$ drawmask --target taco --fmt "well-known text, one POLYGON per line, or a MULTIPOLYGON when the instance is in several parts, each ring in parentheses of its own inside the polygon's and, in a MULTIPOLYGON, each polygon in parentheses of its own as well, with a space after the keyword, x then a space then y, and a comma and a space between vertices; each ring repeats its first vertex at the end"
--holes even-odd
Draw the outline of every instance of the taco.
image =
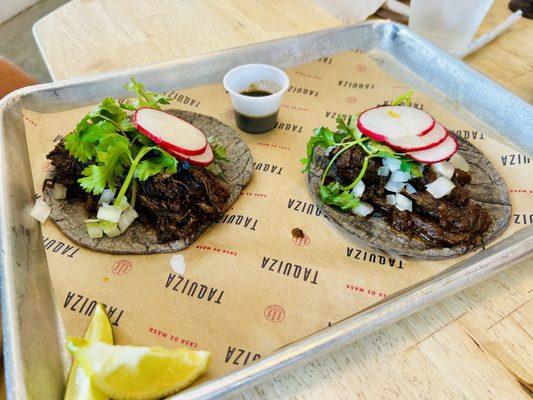
MULTIPOLYGON (((249 149, 232 128, 212 117, 182 110, 165 110, 163 118, 176 117, 180 119, 180 128, 200 131, 208 141, 203 148, 193 149, 198 155, 184 154, 189 144, 192 150, 195 139, 201 146, 201 138, 192 139, 178 152, 176 143, 170 146, 172 140, 158 140, 157 131, 150 138, 139 131, 144 127, 137 124, 134 117, 138 111, 151 107, 148 113, 159 117, 157 110, 159 104, 168 104, 165 98, 148 92, 141 86, 140 95, 136 102, 119 105, 112 99, 107 99, 94 111, 84 118, 74 131, 61 140, 47 156, 54 168, 50 177, 45 182, 42 195, 51 208, 50 217, 67 237, 78 244, 97 251, 119 254, 143 254, 173 252, 186 248, 229 209, 251 178, 253 161, 249 149), (125 115, 127 110, 135 111, 134 116, 125 115), (116 129, 106 125, 110 120, 116 129)), ((158 119, 154 126, 162 125, 158 119)))
POLYGON ((401 97, 391 106, 384 106, 372 109, 370 117, 364 112, 346 122, 339 118, 336 132, 323 127, 317 130, 308 145, 308 156, 305 162, 308 173, 308 187, 314 199, 321 207, 326 217, 361 243, 393 255, 427 259, 442 259, 458 256, 486 245, 502 234, 509 222, 511 214, 511 203, 505 182, 488 159, 472 144, 448 131, 424 112, 410 107, 410 95, 401 97))

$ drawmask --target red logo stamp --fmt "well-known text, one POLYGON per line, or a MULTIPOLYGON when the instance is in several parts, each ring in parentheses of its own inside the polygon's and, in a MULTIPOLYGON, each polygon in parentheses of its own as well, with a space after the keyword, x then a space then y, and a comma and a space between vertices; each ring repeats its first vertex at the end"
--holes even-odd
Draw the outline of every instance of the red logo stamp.
POLYGON ((358 64, 356 67, 356 71, 360 73, 365 73, 367 70, 367 66, 363 64, 358 64))
POLYGON ((358 100, 359 99, 355 96, 348 96, 347 98, 346 96, 345 102, 349 104, 353 104, 357 102, 358 100))
POLYGON ((276 305, 270 305, 264 310, 264 315, 266 319, 272 322, 281 322, 285 317, 285 311, 282 306, 276 305))
POLYGON ((305 246, 309 245, 310 241, 310 239, 308 235, 304 233, 302 229, 298 228, 295 228, 291 230, 292 238, 292 240, 295 245, 301 246, 305 246))
POLYGON ((301 237, 295 237, 293 236, 292 240, 295 245, 300 246, 306 246, 310 244, 310 239, 308 235, 306 234, 305 234, 301 237))
POLYGON ((226 117, 230 119, 235 119, 235 113, 233 109, 229 110, 227 110, 225 114, 226 117))
POLYGON ((52 168, 51 160, 48 160, 44 162, 41 167, 42 171, 47 172, 52 168))
POLYGON ((119 260, 112 265, 112 273, 116 275, 124 275, 129 273, 132 269, 132 263, 128 260, 119 260))

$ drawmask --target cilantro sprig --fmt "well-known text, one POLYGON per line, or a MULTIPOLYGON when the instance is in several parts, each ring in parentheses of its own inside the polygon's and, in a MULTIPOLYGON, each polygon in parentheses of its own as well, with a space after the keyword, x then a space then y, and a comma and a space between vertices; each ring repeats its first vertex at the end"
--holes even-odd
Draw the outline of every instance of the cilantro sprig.
POLYGON ((214 137, 210 136, 207 139, 213 151, 215 158, 215 159, 226 162, 229 162, 228 153, 227 154, 227 149, 219 144, 214 137))
POLYGON ((131 101, 125 101, 120 104, 121 108, 132 111, 145 107, 160 109, 160 105, 166 105, 170 104, 170 98, 166 97, 165 95, 152 92, 145 89, 143 84, 137 81, 132 77, 130 82, 125 85, 125 89, 136 94, 137 98, 131 101))
MULTIPOLYGON (((326 204, 335 206, 344 211, 350 211, 359 205, 360 199, 353 194, 352 190, 364 177, 368 168, 369 162, 372 158, 393 158, 401 160, 401 171, 410 172, 411 176, 416 177, 422 176, 422 169, 420 164, 387 146, 363 135, 358 129, 356 123, 358 113, 349 118, 347 123, 341 116, 337 117, 337 130, 333 131, 326 127, 315 129, 314 134, 308 141, 306 151, 306 157, 300 160, 304 167, 302 172, 310 172, 314 153, 317 146, 326 149, 337 148, 335 153, 322 173, 319 190, 320 200, 326 204), (332 167, 340 155, 354 146, 359 146, 366 154, 357 177, 349 184, 345 186, 335 181, 326 185, 325 181, 332 167)), ((396 105, 404 104, 410 107, 413 91, 411 90, 395 99, 391 104, 396 105)))
MULTIPOLYGON (((166 96, 156 94, 144 89, 143 85, 132 78, 130 83, 126 84, 126 89, 135 93, 136 99, 120 104, 112 98, 106 98, 93 110, 83 117, 74 130, 66 136, 64 141, 65 147, 73 157, 82 163, 88 164, 82 171, 82 177, 78 179, 80 186, 87 192, 99 195, 107 188, 114 190, 120 188, 115 200, 116 205, 120 203, 131 185, 135 188, 136 180, 143 181, 161 172, 172 174, 176 173, 178 168, 178 161, 135 128, 126 110, 135 110, 141 107, 149 107, 160 109, 160 104, 169 104, 169 100, 166 96)), ((132 205, 135 200, 135 190, 132 190, 132 205)))

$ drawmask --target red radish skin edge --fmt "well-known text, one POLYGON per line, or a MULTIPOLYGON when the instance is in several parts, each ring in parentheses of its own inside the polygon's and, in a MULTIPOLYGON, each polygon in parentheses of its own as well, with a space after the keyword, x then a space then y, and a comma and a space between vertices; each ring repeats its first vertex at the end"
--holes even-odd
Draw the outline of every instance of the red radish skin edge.
MULTIPOLYGON (((156 143, 157 145, 170 152, 178 152, 182 154, 189 155, 198 155, 202 154, 205 150, 208 144, 207 139, 205 139, 205 144, 203 148, 199 150, 192 150, 180 147, 167 142, 162 140, 160 137, 153 134, 149 131, 142 127, 137 121, 137 113, 144 109, 153 109, 149 107, 142 107, 135 111, 132 118, 132 122, 136 128, 144 135, 156 143)), ((199 130, 198 128, 184 120, 180 118, 172 116, 179 119, 189 125, 194 126, 194 129, 199 130)), ((164 112, 160 110, 155 109, 153 110, 164 112)))
POLYGON ((186 161, 195 166, 205 167, 209 165, 213 162, 214 158, 214 154, 210 145, 208 144, 203 154, 193 156, 187 155, 178 152, 170 151, 168 152, 178 159, 182 161, 186 161), (207 154, 205 153, 210 153, 210 155, 204 160, 201 159, 207 154))
MULTIPOLYGON (((448 137, 452 138, 455 144, 455 147, 453 151, 448 155, 447 156, 437 160, 433 160, 429 161, 420 159, 415 157, 413 157, 411 153, 404 153, 408 156, 416 161, 424 163, 429 165, 447 160, 452 157, 455 153, 457 153, 459 145, 457 140, 453 135, 449 135, 445 138, 447 139, 448 137)), ((423 151, 425 150, 420 150, 423 151)))
MULTIPOLYGON (((368 111, 381 107, 385 107, 383 105, 379 106, 373 107, 362 112, 359 116, 357 122, 357 126, 360 132, 378 141, 385 142, 388 138, 380 134, 372 131, 364 127, 360 121, 361 116, 368 111)), ((436 121, 432 116, 428 114, 433 120, 432 124, 426 129, 419 133, 417 136, 422 136, 432 130, 435 125, 436 121)))
POLYGON ((392 144, 387 140, 384 141, 387 145, 397 151, 404 152, 411 152, 427 150, 429 149, 437 146, 446 140, 448 136, 451 136, 448 129, 444 128, 446 134, 444 135, 437 141, 424 146, 413 148, 404 147, 392 144))

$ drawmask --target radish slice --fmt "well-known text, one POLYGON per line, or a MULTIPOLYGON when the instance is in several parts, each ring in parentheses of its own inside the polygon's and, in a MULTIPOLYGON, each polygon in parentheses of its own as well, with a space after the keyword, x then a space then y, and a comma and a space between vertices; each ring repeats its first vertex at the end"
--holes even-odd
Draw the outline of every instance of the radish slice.
POLYGON ((431 164, 446 160, 456 153, 458 149, 458 142, 453 136, 449 135, 443 142, 436 146, 432 148, 424 150, 413 152, 405 153, 410 157, 417 161, 429 164, 431 164))
POLYGON ((192 165, 200 166, 205 167, 212 163, 214 158, 214 154, 210 145, 208 144, 205 150, 202 154, 192 156, 169 150, 169 153, 177 158, 182 161, 188 161, 192 165))
POLYGON ((405 138, 391 139, 385 140, 388 145, 396 150, 404 152, 411 151, 418 151, 428 149, 436 146, 441 143, 447 138, 448 134, 447 130, 439 123, 436 123, 432 130, 422 136, 416 136, 405 138))
POLYGON ((367 110, 361 113, 357 122, 357 126, 362 133, 376 140, 381 141, 395 140, 402 138, 418 136, 422 136, 432 130, 435 124, 435 120, 430 115, 423 111, 414 107, 398 106, 382 106, 367 110))
POLYGON ((167 150, 181 153, 187 155, 198 155, 203 153, 207 146, 207 140, 203 133, 197 128, 191 124, 179 118, 160 110, 148 108, 142 108, 135 111, 132 119, 135 126, 138 130, 157 144, 167 150))

